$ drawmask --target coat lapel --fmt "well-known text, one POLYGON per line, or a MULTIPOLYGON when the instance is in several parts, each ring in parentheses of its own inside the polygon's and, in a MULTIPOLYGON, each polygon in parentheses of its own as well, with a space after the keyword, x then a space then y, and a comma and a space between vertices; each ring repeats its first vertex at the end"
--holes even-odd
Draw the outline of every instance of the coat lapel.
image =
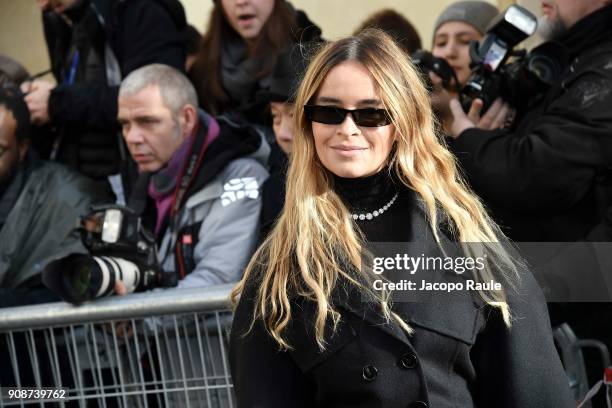
MULTIPOLYGON (((377 328, 405 344, 410 345, 410 337, 394 319, 385 320, 378 300, 370 298, 353 285, 347 282, 337 285, 332 296, 335 305, 355 315, 360 319, 377 328)), ((442 256, 442 253, 435 239, 429 223, 425 206, 420 200, 414 200, 415 204, 411 210, 410 224, 406 227, 411 229, 412 245, 408 242, 405 249, 407 253, 413 252, 418 255, 422 253, 426 256, 442 256)), ((449 315, 448 304, 431 299, 431 303, 425 299, 417 302, 397 302, 391 308, 411 325, 424 326, 430 322, 432 315, 439 316, 449 315)), ((465 311, 458 317, 465 317, 465 322, 461 319, 455 323, 461 325, 465 324, 471 327, 469 334, 458 335, 454 332, 462 333, 466 330, 460 329, 446 334, 464 341, 472 341, 476 310, 468 295, 463 294, 463 299, 459 300, 462 305, 460 309, 465 311)), ((450 244, 448 228, 443 220, 438 220, 439 236, 443 244, 450 244)), ((454 313, 450 313, 455 321, 457 317, 454 313)), ((449 319, 441 319, 445 322, 449 319)), ((434 326, 437 322, 431 322, 434 326)), ((452 306, 457 307, 458 303, 452 306)), ((440 320, 438 317, 433 320, 440 320)), ((360 276, 355 272, 355 276, 360 276)))

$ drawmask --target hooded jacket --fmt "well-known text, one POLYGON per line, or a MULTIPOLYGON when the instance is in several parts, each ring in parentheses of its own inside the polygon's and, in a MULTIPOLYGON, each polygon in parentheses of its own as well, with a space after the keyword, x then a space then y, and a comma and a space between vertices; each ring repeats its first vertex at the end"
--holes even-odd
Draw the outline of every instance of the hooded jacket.
POLYGON ((160 241, 159 258, 162 269, 166 272, 173 272, 179 274, 179 287, 195 287, 234 282, 239 280, 257 242, 261 204, 260 187, 269 174, 263 165, 265 154, 261 153, 262 137, 253 127, 240 125, 226 118, 218 118, 220 129, 218 137, 204 150, 203 141, 208 130, 206 114, 200 110, 198 131, 189 156, 197 156, 196 167, 186 179, 184 174, 178 179, 187 186, 175 214, 171 215, 160 241))

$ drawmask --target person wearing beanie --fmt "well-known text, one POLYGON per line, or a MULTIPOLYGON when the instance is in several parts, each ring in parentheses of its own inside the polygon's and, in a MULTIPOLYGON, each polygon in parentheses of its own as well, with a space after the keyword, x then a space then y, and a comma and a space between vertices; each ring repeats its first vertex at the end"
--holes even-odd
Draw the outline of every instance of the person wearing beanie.
POLYGON ((460 1, 450 5, 440 14, 434 26, 433 45, 432 52, 434 56, 446 59, 456 73, 460 88, 466 83, 470 75, 470 66, 469 45, 471 41, 479 41, 485 34, 488 24, 498 13, 498 9, 490 3, 483 1, 460 1))

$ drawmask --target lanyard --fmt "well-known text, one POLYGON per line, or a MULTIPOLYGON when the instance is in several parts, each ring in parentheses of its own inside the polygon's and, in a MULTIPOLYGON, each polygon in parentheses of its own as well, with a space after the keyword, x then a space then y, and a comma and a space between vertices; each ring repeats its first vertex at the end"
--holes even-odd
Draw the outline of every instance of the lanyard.
POLYGON ((72 61, 70 67, 70 69, 64 79, 64 83, 70 85, 74 84, 78 64, 80 55, 78 49, 74 49, 76 50, 73 52, 72 61))

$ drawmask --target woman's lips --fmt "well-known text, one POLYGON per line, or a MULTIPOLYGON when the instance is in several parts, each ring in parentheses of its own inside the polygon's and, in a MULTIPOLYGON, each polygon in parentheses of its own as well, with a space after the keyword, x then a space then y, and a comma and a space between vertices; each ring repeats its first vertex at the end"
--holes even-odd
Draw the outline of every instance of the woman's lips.
POLYGON ((349 146, 341 145, 337 145, 331 147, 336 153, 342 156, 354 156, 367 149, 367 148, 362 147, 358 146, 347 145, 349 146))
POLYGON ((238 16, 238 23, 242 26, 249 26, 253 23, 255 19, 255 15, 247 14, 243 15, 238 16))

